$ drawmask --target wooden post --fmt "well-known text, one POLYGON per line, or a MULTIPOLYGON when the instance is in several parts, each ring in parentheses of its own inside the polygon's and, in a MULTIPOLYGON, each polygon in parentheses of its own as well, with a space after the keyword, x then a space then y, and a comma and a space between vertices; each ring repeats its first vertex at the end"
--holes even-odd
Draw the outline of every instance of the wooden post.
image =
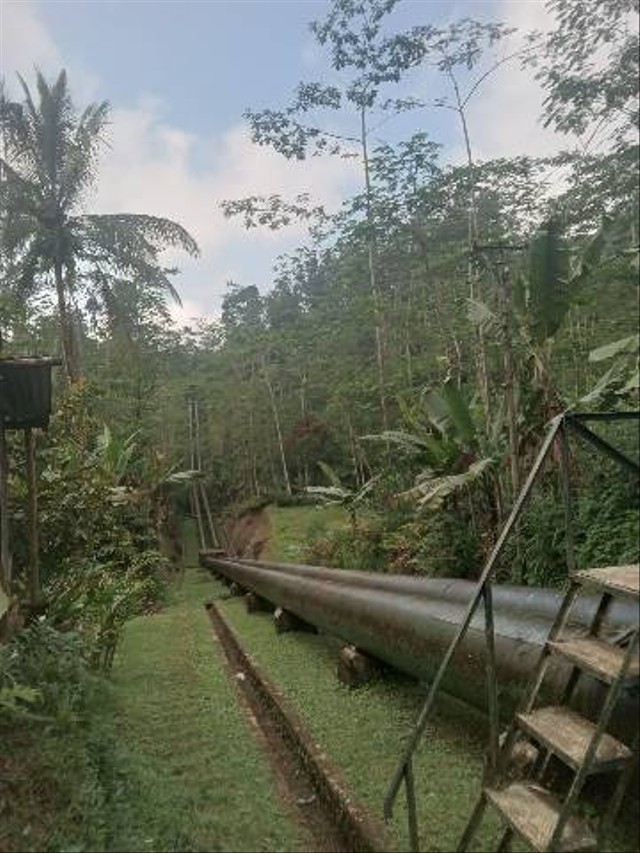
POLYGON ((28 533, 29 555, 29 569, 28 573, 30 604, 35 608, 40 604, 41 592, 40 588, 39 555, 38 506, 37 482, 35 453, 36 447, 35 436, 31 427, 24 430, 25 442, 28 500, 28 533))
POLYGON ((11 595, 11 560, 9 536, 8 476, 9 472, 9 463, 4 424, 0 421, 0 573, 2 584, 7 596, 11 595))

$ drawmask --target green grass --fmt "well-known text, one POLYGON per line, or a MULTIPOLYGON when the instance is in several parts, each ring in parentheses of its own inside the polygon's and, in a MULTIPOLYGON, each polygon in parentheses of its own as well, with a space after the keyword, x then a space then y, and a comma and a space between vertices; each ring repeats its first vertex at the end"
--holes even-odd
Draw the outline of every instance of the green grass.
POLYGON ((167 851, 308 850, 307 840, 280 798, 270 766, 229 681, 203 604, 211 595, 211 582, 198 569, 189 569, 182 587, 174 592, 172 603, 162 612, 133 620, 126 628, 123 643, 117 655, 112 682, 98 681, 81 720, 0 722, 0 851, 167 851))
MULTIPOLYGON (((355 691, 338 684, 335 673, 339 644, 323 636, 292 634, 276 636, 268 614, 247 615, 240 599, 221 600, 223 612, 269 677, 279 686, 300 714, 313 735, 343 772, 355 793, 374 815, 380 816, 383 797, 402 746, 414 722, 424 691, 417 684, 399 677, 386 678, 355 691)), ((484 726, 482 717, 451 701, 441 716, 430 726, 416 766, 421 806, 421 842, 424 850, 450 850, 455 848, 463 823, 473 804, 482 769, 483 742, 481 736, 484 726)), ((402 797, 391 829, 403 849, 408 848, 402 797)), ((225 597, 221 586, 218 595, 225 597)))
POLYGON ((144 756, 146 765, 155 768, 157 782, 168 798, 179 804, 180 822, 177 833, 192 850, 289 850, 304 849, 299 829, 279 801, 272 775, 225 673, 203 603, 210 596, 211 583, 196 569, 189 570, 172 606, 157 615, 136 619, 129 625, 115 665, 114 682, 119 738, 129 748, 144 756))
MULTIPOLYGON (((270 678, 280 687, 299 713, 314 737, 343 772, 354 792, 375 815, 380 815, 384 795, 402 747, 416 718, 424 696, 424 688, 399 676, 387 677, 355 692, 339 684, 335 676, 338 642, 321 635, 297 634, 275 635, 269 614, 246 614, 242 600, 228 599, 220 602, 224 614, 239 634, 246 647, 270 678)), ((421 849, 432 851, 454 850, 478 793, 482 773, 485 725, 483 716, 451 698, 443 697, 438 713, 429 726, 415 765, 416 784, 420 817, 421 849)), ((611 849, 619 851, 637 850, 637 816, 630 815, 620 827, 611 849)), ((488 815, 474 849, 494 850, 500 832, 495 817, 488 815)), ((401 849, 408 849, 404 796, 402 792, 391 828, 401 849)), ((224 599, 223 588, 219 585, 217 595, 224 599)))
POLYGON ((330 530, 347 526, 349 522, 347 513, 338 505, 327 506, 271 507, 268 510, 272 525, 272 537, 261 559, 288 562, 299 562, 303 560, 306 548, 310 541, 323 535, 330 530))
POLYGON ((79 721, 63 714, 60 719, 6 721, 0 735, 0 851, 65 851, 174 850, 187 849, 187 837, 183 830, 180 798, 159 781, 158 769, 121 741, 113 715, 113 693, 106 682, 95 683, 94 692, 79 721))

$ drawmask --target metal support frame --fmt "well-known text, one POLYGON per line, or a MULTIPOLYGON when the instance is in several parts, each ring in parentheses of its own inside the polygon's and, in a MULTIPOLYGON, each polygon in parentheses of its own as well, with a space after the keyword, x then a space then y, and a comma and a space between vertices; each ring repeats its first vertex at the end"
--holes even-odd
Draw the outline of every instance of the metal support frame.
MULTIPOLYGON (((480 605, 484 604, 485 632, 487 647, 487 679, 490 739, 488 760, 490 775, 501 771, 517 738, 517 728, 512 724, 501 750, 499 750, 499 717, 497 677, 495 665, 495 639, 491 587, 497 568, 498 560, 524 509, 553 446, 559 439, 560 451, 560 472, 566 525, 567 563, 571 572, 575 567, 575 558, 572 504, 569 473, 569 436, 570 430, 628 470, 639 473, 640 466, 604 439, 585 426, 585 421, 607 421, 639 420, 640 412, 613 412, 609 413, 563 413, 553 419, 534 464, 484 567, 457 633, 449 646, 433 681, 412 733, 396 767, 383 802, 384 819, 389 821, 403 782, 405 787, 410 840, 413 851, 418 851, 418 822, 413 770, 413 757, 421 741, 435 704, 435 700, 445 675, 458 648, 463 640, 480 605)), ((549 654, 543 654, 522 703, 523 710, 529 710, 541 685, 548 663, 549 654)), ((558 613, 550 634, 550 639, 561 633, 580 587, 573 583, 558 613)), ((482 793, 458 849, 463 851, 481 819, 486 803, 482 793)), ((569 814, 568 808, 563 810, 561 831, 569 814)), ((577 796, 584 780, 576 785, 577 796)), ((554 835, 555 840, 560 837, 558 827, 554 835)), ((575 797, 571 794, 569 798, 574 804, 575 797)))
POLYGON ((563 834, 565 827, 585 783, 599 746, 619 697, 632 661, 638 649, 638 631, 637 628, 626 651, 623 664, 615 681, 608 691, 604 704, 600 712, 596 730, 585 755, 583 761, 574 778, 568 793, 563 803, 548 849, 552 851, 557 849, 563 834))
MULTIPOLYGON (((587 427, 583 423, 584 418, 568 415, 565 420, 569 427, 581 438, 592 445, 598 450, 604 454, 609 456, 620 465, 636 474, 640 473, 640 466, 634 461, 587 427)), ((632 418, 626 417, 622 417, 623 414, 627 415, 632 413, 619 413, 620 417, 616 417, 611 420, 629 420, 632 418)), ((597 420, 605 421, 604 417, 597 420)))

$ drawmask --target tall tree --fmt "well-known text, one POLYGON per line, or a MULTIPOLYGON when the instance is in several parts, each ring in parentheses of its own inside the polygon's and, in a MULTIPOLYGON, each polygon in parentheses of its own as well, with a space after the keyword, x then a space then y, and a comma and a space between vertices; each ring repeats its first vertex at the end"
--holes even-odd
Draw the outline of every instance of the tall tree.
POLYGON ((538 76, 547 94, 544 106, 544 123, 567 133, 573 133, 588 139, 601 132, 618 147, 627 145, 630 139, 636 140, 639 121, 639 71, 638 0, 600 0, 596 3, 585 3, 580 0, 548 0, 547 7, 555 16, 557 26, 545 36, 537 35, 543 45, 542 61, 539 54, 532 54, 531 59, 539 64, 538 76))
MULTIPOLYGON (((320 44, 330 49, 332 67, 349 79, 342 88, 317 82, 299 83, 293 104, 284 110, 247 111, 245 115, 250 124, 253 140, 262 145, 269 145, 287 158, 304 159, 310 155, 327 153, 343 155, 358 151, 363 173, 368 275, 373 309, 379 397, 383 426, 388 426, 388 406, 385 370, 386 333, 376 254, 377 239, 370 164, 371 154, 371 117, 375 110, 403 109, 406 105, 381 98, 386 85, 399 82, 404 72, 416 64, 425 53, 432 27, 421 27, 410 36, 406 33, 389 36, 385 34, 385 21, 399 0, 333 0, 326 19, 311 23, 311 29, 320 44), (340 111, 346 107, 357 117, 357 128, 350 134, 343 134, 332 129, 320 127, 307 120, 309 113, 319 109, 340 111)), ((247 206, 227 205, 224 210, 229 214, 241 212, 254 214, 256 198, 247 206)), ((282 217, 282 204, 276 204, 271 223, 282 217)), ((299 199, 288 214, 307 216, 306 210, 298 211, 299 199)))
POLYGON ((6 261, 5 286, 27 297, 52 288, 55 294, 65 370, 70 381, 79 377, 81 368, 74 334, 73 307, 76 297, 91 294, 109 311, 117 301, 115 284, 123 279, 133 280, 149 289, 179 299, 170 278, 171 270, 162 266, 159 253, 167 247, 180 247, 193 256, 199 252, 195 241, 183 227, 170 220, 152 216, 128 214, 93 215, 83 212, 83 202, 96 177, 97 159, 109 113, 108 102, 92 103, 79 115, 70 96, 65 70, 51 85, 37 72, 37 103, 23 78, 19 78, 25 100, 16 103, 3 91, 0 96, 0 125, 4 147, 0 163, 4 202, 0 222, 0 246, 6 261))

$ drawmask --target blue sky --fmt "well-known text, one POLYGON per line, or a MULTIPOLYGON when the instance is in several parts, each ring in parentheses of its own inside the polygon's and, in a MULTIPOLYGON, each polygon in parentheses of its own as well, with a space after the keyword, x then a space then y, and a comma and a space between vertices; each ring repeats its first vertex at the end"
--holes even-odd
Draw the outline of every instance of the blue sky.
MULTIPOLYGON (((89 202, 93 210, 143 212, 173 217, 190 229, 203 248, 199 261, 172 258, 183 270, 176 283, 185 304, 174 316, 183 322, 197 316, 216 316, 228 278, 268 289, 276 255, 300 244, 306 236, 299 226, 284 232, 245 232, 239 222, 223 220, 218 201, 255 193, 310 193, 331 208, 359 186, 360 176, 355 163, 320 158, 298 165, 251 144, 242 118, 243 109, 284 106, 299 80, 341 81, 309 31, 309 22, 326 14, 329 0, 178 0, 0 0, 1 68, 9 81, 17 70, 28 76, 34 65, 51 74, 66 66, 77 103, 108 98, 112 105, 112 123, 96 192, 89 202)), ((477 157, 546 153, 558 148, 559 140, 537 122, 541 94, 531 77, 513 65, 485 85, 469 115, 477 157)), ((547 24, 543 0, 401 0, 389 23, 398 30, 416 23, 444 23, 466 16, 501 20, 525 30, 547 24)), ((432 110, 384 125, 385 138, 397 138, 421 129, 445 145, 444 158, 456 160, 461 156, 461 142, 450 112, 432 110)), ((422 69, 406 84, 409 92, 438 94, 433 74, 422 69)))

